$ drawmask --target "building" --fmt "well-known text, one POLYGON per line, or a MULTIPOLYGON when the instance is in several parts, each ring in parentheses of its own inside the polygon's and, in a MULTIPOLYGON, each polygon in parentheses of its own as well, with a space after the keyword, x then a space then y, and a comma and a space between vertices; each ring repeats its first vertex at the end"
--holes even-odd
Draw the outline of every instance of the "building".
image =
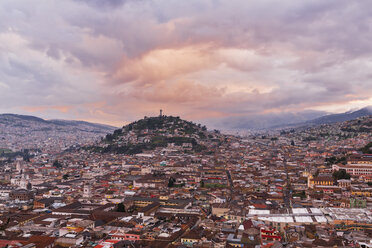
POLYGON ((308 180, 308 187, 310 188, 314 188, 316 186, 330 186, 334 184, 334 181, 332 177, 330 176, 324 175, 326 176, 321 175, 321 176, 314 177, 311 175, 309 175, 308 180))
POLYGON ((28 201, 32 199, 33 199, 33 194, 32 192, 25 189, 20 189, 16 190, 13 190, 13 191, 9 193, 9 197, 11 200, 28 201))
POLYGON ((350 156, 346 165, 338 164, 334 164, 332 167, 333 171, 339 171, 337 170, 343 169, 348 173, 352 175, 359 175, 372 176, 372 156, 371 154, 367 154, 361 155, 357 154, 359 155, 354 155, 350 156))
POLYGON ((352 175, 357 176, 364 175, 368 176, 372 176, 372 164, 351 164, 343 165, 336 164, 332 165, 332 171, 337 171, 343 169, 349 174, 352 175))

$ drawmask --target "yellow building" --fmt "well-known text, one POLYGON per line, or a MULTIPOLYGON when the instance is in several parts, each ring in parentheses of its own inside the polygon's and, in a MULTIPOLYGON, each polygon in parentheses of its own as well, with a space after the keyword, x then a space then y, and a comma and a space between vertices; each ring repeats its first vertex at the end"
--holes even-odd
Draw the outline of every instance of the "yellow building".
POLYGON ((308 187, 310 188, 314 188, 314 186, 329 186, 334 185, 334 181, 332 177, 330 176, 320 176, 314 177, 311 175, 309 175, 308 178, 308 187))

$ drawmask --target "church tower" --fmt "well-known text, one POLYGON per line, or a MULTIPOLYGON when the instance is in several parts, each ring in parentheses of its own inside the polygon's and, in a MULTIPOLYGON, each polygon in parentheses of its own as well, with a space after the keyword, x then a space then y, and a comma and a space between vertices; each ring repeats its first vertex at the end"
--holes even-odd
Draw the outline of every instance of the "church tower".
POLYGON ((83 192, 83 196, 84 198, 88 198, 92 197, 91 188, 91 186, 87 184, 85 186, 84 184, 83 192))
POLYGON ((16 169, 20 174, 23 169, 23 167, 20 160, 17 160, 16 165, 16 169))

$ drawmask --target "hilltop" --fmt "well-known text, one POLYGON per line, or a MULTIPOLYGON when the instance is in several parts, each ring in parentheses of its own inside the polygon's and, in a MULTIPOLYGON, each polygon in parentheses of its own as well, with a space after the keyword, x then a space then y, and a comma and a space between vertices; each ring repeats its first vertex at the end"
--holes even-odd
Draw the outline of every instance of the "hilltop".
POLYGON ((170 116, 160 116, 156 117, 146 117, 140 120, 131 123, 119 129, 115 130, 112 134, 108 134, 103 140, 89 149, 98 152, 107 153, 105 152, 128 154, 137 154, 142 152, 159 148, 166 148, 179 151, 190 152, 200 152, 205 150, 209 147, 216 145, 223 140, 223 137, 218 130, 208 131, 206 127, 189 121, 183 120, 178 117, 170 116))

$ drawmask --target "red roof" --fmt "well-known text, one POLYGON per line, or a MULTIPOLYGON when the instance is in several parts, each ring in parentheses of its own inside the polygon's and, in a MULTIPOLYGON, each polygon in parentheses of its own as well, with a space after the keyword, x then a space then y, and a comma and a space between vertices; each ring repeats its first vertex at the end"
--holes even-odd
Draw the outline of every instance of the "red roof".
POLYGON ((0 247, 4 247, 8 245, 15 245, 23 242, 25 241, 15 240, 0 240, 0 247))

